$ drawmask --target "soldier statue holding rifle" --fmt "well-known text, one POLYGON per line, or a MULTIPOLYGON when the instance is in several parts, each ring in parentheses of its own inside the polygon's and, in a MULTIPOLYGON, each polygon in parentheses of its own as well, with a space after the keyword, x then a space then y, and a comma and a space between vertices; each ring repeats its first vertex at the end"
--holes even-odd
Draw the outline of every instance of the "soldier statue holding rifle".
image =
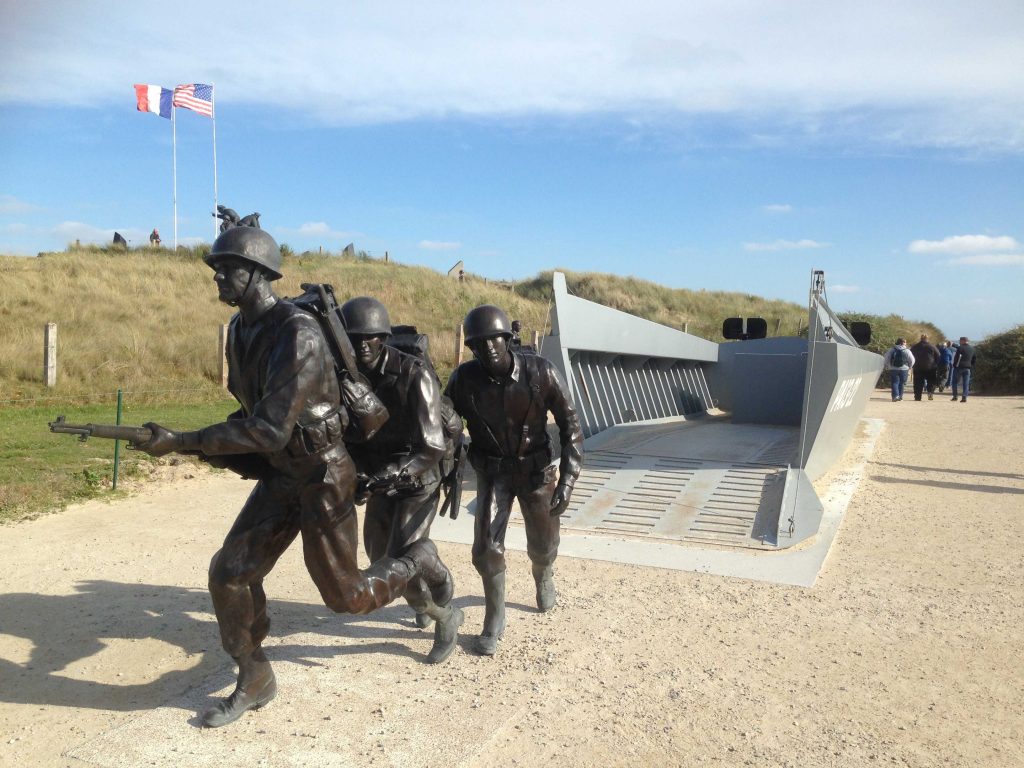
MULTIPOLYGON (((388 344, 392 331, 391 321, 385 305, 373 298, 362 296, 348 300, 341 308, 346 330, 354 347, 358 367, 388 411, 389 419, 370 440, 350 442, 348 447, 362 479, 360 493, 367 500, 363 531, 365 549, 372 562, 383 556, 398 556, 416 541, 428 540, 431 526, 438 509, 442 480, 441 461, 454 434, 462 432, 462 422, 450 407, 443 410, 439 379, 424 360, 388 344)), ((411 582, 405 596, 416 612, 416 624, 421 627, 427 627, 433 618, 426 608, 431 596, 423 582, 411 582)))
POLYGON ((551 610, 556 600, 552 568, 559 545, 560 516, 566 508, 582 464, 582 431, 565 382, 558 370, 542 356, 510 350, 513 328, 506 313, 494 305, 482 305, 470 311, 464 319, 465 342, 476 358, 457 367, 445 388, 458 413, 466 419, 470 437, 469 459, 477 474, 477 497, 472 559, 483 580, 485 603, 484 625, 475 647, 482 655, 494 655, 505 626, 505 536, 513 500, 518 498, 524 522, 539 611, 551 610), (547 428, 548 413, 553 414, 559 433, 561 446, 559 459, 553 459, 547 428))
POLYGON ((136 446, 155 457, 174 452, 198 454, 211 463, 259 480, 209 567, 209 586, 224 648, 239 664, 235 691, 201 716, 205 726, 218 727, 234 721, 246 711, 266 705, 276 694, 276 680, 262 645, 270 626, 263 580, 292 541, 301 534, 305 564, 329 609, 364 615, 404 595, 412 583, 424 583, 432 598, 423 605, 440 627, 427 661, 443 661, 453 650, 462 613, 450 605, 451 578, 429 539, 415 542, 398 556, 383 556, 362 572, 357 565, 358 526, 354 506, 356 471, 342 439, 350 418, 341 401, 347 383, 337 375, 331 348, 317 318, 291 301, 277 298, 271 284, 282 275, 280 250, 271 235, 254 227, 232 227, 218 237, 205 261, 213 270, 221 301, 239 309, 230 324, 228 344, 229 388, 241 407, 225 421, 191 432, 177 432, 149 423, 150 438, 136 446))

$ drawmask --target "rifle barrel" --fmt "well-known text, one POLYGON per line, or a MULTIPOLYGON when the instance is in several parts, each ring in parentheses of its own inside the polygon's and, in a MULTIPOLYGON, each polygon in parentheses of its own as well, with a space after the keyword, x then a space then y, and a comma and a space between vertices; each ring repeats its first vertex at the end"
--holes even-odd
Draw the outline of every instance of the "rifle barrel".
POLYGON ((139 444, 147 442, 152 436, 152 432, 149 428, 122 425, 88 424, 73 424, 59 419, 49 424, 51 432, 75 434, 84 439, 92 437, 120 440, 124 440, 132 444, 139 444))

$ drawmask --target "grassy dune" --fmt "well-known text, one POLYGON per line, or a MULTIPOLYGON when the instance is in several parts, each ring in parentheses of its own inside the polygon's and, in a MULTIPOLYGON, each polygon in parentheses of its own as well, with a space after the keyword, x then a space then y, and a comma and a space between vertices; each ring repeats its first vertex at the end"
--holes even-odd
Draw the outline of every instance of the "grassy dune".
MULTIPOLYGON (((796 335, 807 323, 806 305, 733 292, 675 289, 637 278, 597 273, 582 273, 559 269, 566 274, 567 287, 571 293, 598 303, 672 327, 718 342, 724 340, 721 335, 722 321, 729 317, 763 317, 768 323, 769 335, 796 335)), ((548 303, 552 293, 552 272, 548 271, 516 286, 517 294, 548 303)))
MULTIPOLYGON (((0 387, 0 408, 35 398, 67 398, 77 402, 107 402, 118 387, 128 391, 133 402, 212 402, 224 396, 219 386, 218 329, 234 311, 217 301, 211 270, 200 260, 204 247, 188 251, 140 248, 133 250, 87 247, 31 258, 0 256, 0 387), (41 385, 43 325, 49 321, 58 323, 58 386, 50 391, 41 385)), ((467 310, 482 303, 496 303, 523 322, 525 339, 535 330, 545 332, 551 295, 550 271, 514 286, 492 283, 471 274, 461 283, 429 269, 370 259, 306 253, 286 256, 278 293, 289 297, 301 293, 301 282, 330 282, 341 301, 356 295, 375 295, 390 309, 393 322, 414 324, 431 337, 433 358, 443 378, 457 361, 456 328, 467 310)), ((795 335, 807 324, 804 305, 737 293, 667 288, 648 281, 604 274, 567 272, 568 289, 576 295, 720 342, 722 320, 728 316, 765 317, 771 335, 795 335)), ((915 341, 920 332, 943 338, 936 326, 892 316, 868 318, 876 330, 872 347, 883 351, 897 334, 915 341)))
MULTIPOLYGON (((68 397, 86 400, 121 388, 160 399, 209 401, 222 395, 219 386, 218 329, 234 311, 217 300, 211 272, 197 253, 143 249, 131 250, 81 249, 34 258, 0 257, 0 369, 1 402, 40 397, 68 397), (46 391, 41 384, 43 327, 47 321, 58 323, 58 387, 46 391)), ((546 305, 471 277, 463 284, 428 269, 370 260, 311 255, 286 259, 283 278, 276 285, 279 295, 297 296, 302 282, 332 283, 340 301, 358 295, 375 295, 387 305, 394 322, 412 323, 431 336, 435 361, 444 374, 456 361, 456 327, 469 308, 484 303, 497 303, 522 320, 527 333, 542 327, 547 315, 546 305)))

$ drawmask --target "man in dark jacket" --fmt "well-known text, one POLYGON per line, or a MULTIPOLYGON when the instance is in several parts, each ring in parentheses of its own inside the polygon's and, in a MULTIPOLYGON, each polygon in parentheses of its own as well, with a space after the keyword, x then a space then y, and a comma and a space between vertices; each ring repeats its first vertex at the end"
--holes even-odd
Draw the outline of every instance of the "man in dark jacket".
POLYGON ((233 227, 218 237, 205 260, 214 271, 220 300, 240 310, 231 320, 228 339, 229 389, 241 406, 227 420, 193 432, 174 432, 152 423, 153 439, 137 447, 157 457, 174 451, 199 454, 211 463, 259 480, 209 567, 209 586, 224 648, 239 664, 235 691, 201 716, 204 726, 217 727, 234 721, 247 710, 262 707, 276 695, 277 683, 261 645, 270 627, 263 581, 292 541, 301 533, 305 564, 329 609, 365 615, 404 594, 410 581, 423 577, 431 588, 443 589, 447 574, 431 541, 419 542, 398 558, 385 557, 360 573, 357 563, 358 525, 353 503, 356 471, 341 439, 348 418, 341 406, 340 389, 332 354, 317 320, 312 315, 274 294, 270 282, 280 278, 281 250, 269 234, 253 227, 233 227))
POLYGON ((581 468, 583 435, 565 381, 551 362, 537 355, 510 351, 511 323, 503 310, 490 304, 471 309, 464 320, 465 342, 476 357, 454 370, 446 389, 457 413, 466 419, 471 440, 469 459, 477 474, 476 511, 472 560, 482 578, 485 597, 484 627, 475 647, 480 654, 493 655, 505 627, 505 536, 513 500, 518 499, 526 531, 527 547, 536 586, 537 607, 543 612, 552 609, 556 600, 552 569, 559 545, 560 514, 565 511, 581 468), (557 465, 553 460, 547 427, 548 413, 554 417, 560 435, 561 455, 557 465))
POLYGON ((918 343, 912 346, 910 350, 914 357, 913 376, 914 400, 921 401, 924 388, 927 388, 928 400, 932 400, 934 391, 938 383, 937 378, 937 371, 941 358, 941 352, 936 346, 930 343, 927 335, 922 334, 918 343))
MULTIPOLYGON (((368 497, 362 535, 367 554, 372 562, 385 556, 400 557, 416 542, 429 540, 430 528, 438 508, 442 476, 440 462, 446 450, 446 428, 452 431, 454 425, 445 423, 441 402, 440 384, 435 374, 419 359, 387 345, 392 325, 385 305, 370 297, 355 297, 340 307, 346 328, 353 345, 359 370, 368 380, 374 392, 387 409, 389 417, 381 429, 367 441, 348 442, 348 447, 363 482, 360 492, 368 497)), ((431 593, 422 577, 411 581, 404 596, 417 613, 417 625, 424 627, 447 611, 456 611, 456 620, 435 624, 435 644, 428 659, 435 664, 447 658, 455 648, 457 627, 462 623, 462 610, 450 606, 454 586, 450 572, 441 562, 446 575, 443 591, 431 593)), ((462 430, 461 420, 449 411, 458 432, 462 430)))
POLYGON ((953 370, 952 387, 952 401, 957 401, 958 383, 962 388, 960 401, 965 403, 968 397, 972 370, 976 360, 976 354, 967 337, 961 335, 959 345, 957 345, 952 365, 953 370))

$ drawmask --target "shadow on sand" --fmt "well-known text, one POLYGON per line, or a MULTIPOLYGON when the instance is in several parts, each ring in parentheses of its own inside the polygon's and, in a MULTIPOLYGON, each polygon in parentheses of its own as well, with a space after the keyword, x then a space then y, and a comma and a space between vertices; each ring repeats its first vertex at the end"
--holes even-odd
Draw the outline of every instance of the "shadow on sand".
MULTIPOLYGON (((82 581, 75 594, 63 596, 22 593, 0 594, 0 634, 25 639, 32 645, 28 660, 21 664, 0 657, 0 700, 12 703, 78 707, 116 711, 147 710, 161 705, 218 672, 231 668, 227 679, 234 678, 233 665, 219 646, 219 635, 206 590, 148 584, 129 584, 106 581, 82 581), (198 657, 193 667, 166 671, 143 683, 114 684, 78 678, 66 668, 77 667, 101 653, 111 641, 135 641, 157 639, 198 657)), ((321 604, 269 600, 272 645, 266 651, 273 662, 283 661, 318 667, 333 658, 366 654, 398 654, 420 663, 424 657, 409 647, 433 636, 433 629, 416 629, 412 610, 401 601, 367 616, 335 614, 321 604), (289 643, 287 638, 312 633, 325 637, 325 644, 289 643), (329 642, 329 638, 344 638, 350 642, 342 645, 329 642)), ((477 628, 462 625, 460 645, 469 651, 477 628)), ((479 596, 467 596, 453 601, 461 608, 483 604, 479 596)), ((532 607, 509 603, 508 608, 534 612, 532 607)), ((221 688, 227 681, 211 681, 211 690, 221 688)))

